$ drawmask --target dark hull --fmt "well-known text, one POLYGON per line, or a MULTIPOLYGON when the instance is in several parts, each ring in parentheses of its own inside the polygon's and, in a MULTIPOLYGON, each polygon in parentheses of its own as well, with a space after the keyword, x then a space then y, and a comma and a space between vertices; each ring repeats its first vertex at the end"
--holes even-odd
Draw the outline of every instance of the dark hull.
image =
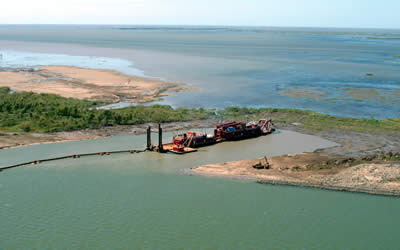
POLYGON ((193 148, 197 148, 207 146, 209 146, 217 143, 217 142, 214 138, 210 139, 209 138, 205 140, 193 140, 191 144, 189 146, 193 148))
POLYGON ((247 130, 231 132, 232 133, 226 132, 222 133, 220 139, 223 140, 240 140, 257 137, 262 135, 263 134, 262 131, 257 129, 258 130, 247 130))

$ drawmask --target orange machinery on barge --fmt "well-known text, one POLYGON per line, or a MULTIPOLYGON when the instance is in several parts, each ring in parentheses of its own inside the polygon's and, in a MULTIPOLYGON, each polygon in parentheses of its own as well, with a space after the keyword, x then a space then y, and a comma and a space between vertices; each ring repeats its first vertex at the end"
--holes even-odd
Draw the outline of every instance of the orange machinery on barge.
MULTIPOLYGON (((173 137, 173 143, 165 144, 160 143, 156 150, 160 152, 170 152, 178 154, 183 154, 197 151, 196 148, 212 145, 220 142, 232 140, 239 140, 251 138, 269 134, 274 131, 273 125, 271 119, 263 119, 256 122, 245 123, 239 122, 230 122, 217 125, 214 130, 214 134, 209 134, 194 132, 190 132, 178 135, 173 137)), ((160 131, 162 131, 160 127, 160 131)))

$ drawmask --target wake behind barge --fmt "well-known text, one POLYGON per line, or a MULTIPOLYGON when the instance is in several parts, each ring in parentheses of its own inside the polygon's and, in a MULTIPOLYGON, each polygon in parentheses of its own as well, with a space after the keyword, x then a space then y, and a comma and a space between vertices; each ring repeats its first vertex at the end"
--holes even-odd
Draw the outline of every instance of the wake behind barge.
POLYGON ((251 138, 253 138, 272 133, 275 129, 273 128, 272 119, 262 119, 257 122, 241 123, 243 122, 230 122, 217 125, 214 130, 214 134, 209 134, 194 132, 189 132, 174 136, 172 142, 167 144, 162 144, 162 129, 159 123, 159 146, 153 146, 151 143, 151 126, 147 130, 147 149, 153 151, 164 153, 169 152, 177 154, 183 154, 197 151, 197 148, 211 145, 225 141, 240 140, 251 138))

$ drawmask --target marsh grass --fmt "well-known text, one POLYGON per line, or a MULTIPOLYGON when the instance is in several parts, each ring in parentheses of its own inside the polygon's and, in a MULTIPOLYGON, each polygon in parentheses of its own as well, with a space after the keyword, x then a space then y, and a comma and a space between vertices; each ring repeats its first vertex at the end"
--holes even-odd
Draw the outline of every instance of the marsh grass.
POLYGON ((228 107, 222 110, 218 110, 199 108, 179 108, 175 109, 167 105, 139 106, 110 110, 98 110, 94 107, 105 103, 92 101, 88 101, 62 97, 50 94, 37 94, 29 92, 22 92, 10 93, 9 88, 0 88, 0 130, 7 131, 43 132, 70 131, 89 128, 94 129, 108 126, 141 124, 149 122, 160 122, 160 123, 197 120, 217 118, 225 120, 234 120, 238 121, 255 120, 263 118, 272 118, 274 122, 284 124, 301 123, 301 127, 307 130, 316 131, 336 130, 353 131, 382 134, 400 134, 400 118, 393 118, 384 120, 338 117, 306 110, 291 109, 232 107, 228 107))
POLYGON ((265 117, 270 117, 276 123, 286 124, 299 123, 302 128, 312 131, 336 131, 340 130, 345 131, 352 131, 368 133, 387 134, 393 134, 400 135, 400 118, 392 118, 383 120, 340 117, 315 112, 307 110, 289 109, 282 109, 266 108, 254 109, 234 107, 230 107, 218 112, 218 113, 226 119, 245 120, 256 120, 265 117))

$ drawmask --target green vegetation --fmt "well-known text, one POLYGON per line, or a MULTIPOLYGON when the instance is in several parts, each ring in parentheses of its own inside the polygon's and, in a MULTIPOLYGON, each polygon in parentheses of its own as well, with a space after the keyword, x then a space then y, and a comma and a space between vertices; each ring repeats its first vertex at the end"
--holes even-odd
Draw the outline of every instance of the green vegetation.
POLYGON ((361 132, 400 135, 400 118, 395 118, 383 120, 336 117, 311 111, 290 109, 261 108, 257 109, 251 108, 230 107, 223 110, 189 109, 181 108, 175 109, 165 105, 140 106, 111 110, 98 110, 94 107, 105 103, 66 98, 49 94, 37 94, 25 92, 10 93, 8 88, 0 88, 0 130, 34 132, 45 132, 68 131, 117 125, 128 125, 141 124, 149 122, 166 122, 185 121, 216 118, 222 118, 226 120, 235 120, 239 121, 252 120, 268 117, 273 119, 275 124, 289 125, 295 122, 301 123, 300 127, 311 131, 334 130, 356 131, 361 132))
POLYGON ((306 110, 288 109, 264 108, 255 109, 247 108, 231 107, 217 113, 226 119, 243 120, 256 120, 265 117, 272 118, 275 124, 279 123, 285 125, 295 123, 301 123, 300 127, 312 131, 353 131, 377 134, 400 135, 400 118, 393 118, 384 120, 351 118, 345 117, 338 117, 306 110))
POLYGON ((2 97, 9 93, 10 91, 11 90, 7 87, 0 87, 0 97, 2 97))
POLYGON ((139 124, 149 122, 165 122, 195 120, 208 118, 214 111, 207 111, 203 109, 174 109, 169 106, 156 105, 147 107, 145 106, 140 106, 114 110, 98 110, 93 107, 104 103, 65 98, 50 94, 36 94, 28 92, 9 93, 9 88, 0 88, 0 128, 3 130, 14 131, 37 132, 45 132, 68 131, 90 128, 97 128, 116 125, 126 125, 139 124))
POLYGON ((400 57, 400 54, 393 54, 393 57, 400 57))
POLYGON ((376 158, 387 161, 400 161, 400 152, 395 153, 391 152, 386 153, 382 152, 380 154, 375 156, 376 158))

